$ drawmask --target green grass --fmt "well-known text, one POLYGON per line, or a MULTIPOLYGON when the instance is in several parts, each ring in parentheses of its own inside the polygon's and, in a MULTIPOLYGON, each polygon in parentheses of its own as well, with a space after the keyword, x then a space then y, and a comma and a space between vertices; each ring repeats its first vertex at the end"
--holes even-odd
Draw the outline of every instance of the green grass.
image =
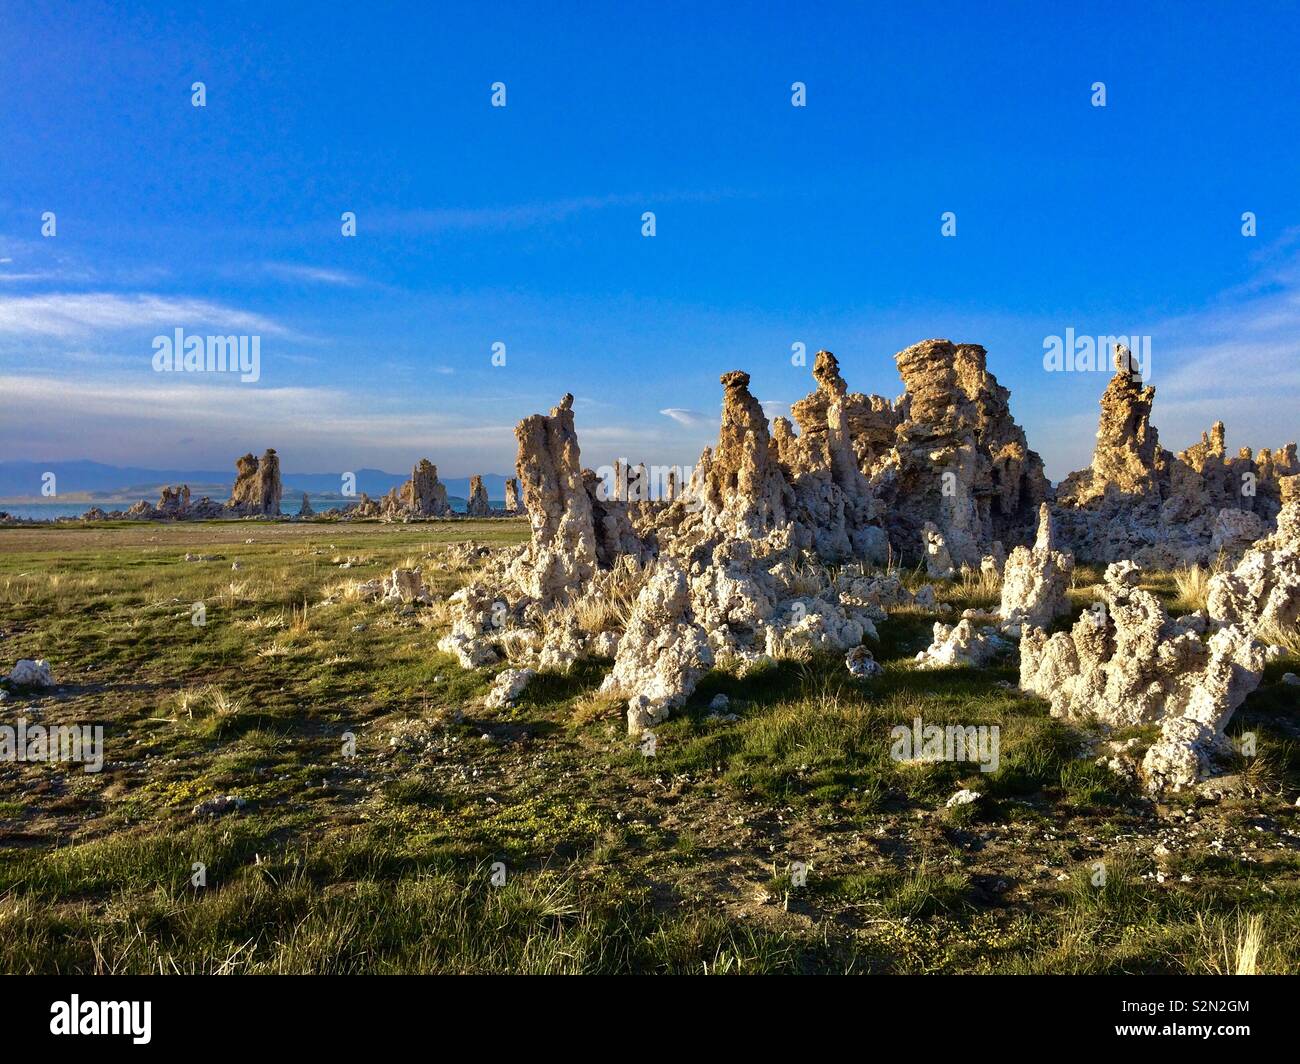
MULTIPOLYGON (((683 710, 657 728, 653 758, 625 738, 621 707, 597 693, 608 663, 582 662, 567 674, 541 675, 514 707, 490 712, 481 704, 495 670, 466 672, 434 648, 446 617, 439 607, 406 612, 341 595, 343 585, 413 563, 440 597, 473 575, 445 561, 450 542, 521 543, 524 522, 464 522, 284 526, 257 522, 0 530, 0 624, 5 658, 48 657, 61 688, 53 694, 14 693, 0 714, 106 726, 106 769, 0 763, 0 972, 88 972, 1201 972, 1221 970, 1245 920, 1258 919, 1264 971, 1300 971, 1300 863, 1294 802, 1300 782, 1300 708, 1280 676, 1300 668, 1292 656, 1273 663, 1230 730, 1255 732, 1260 754, 1238 766, 1261 794, 1208 807, 1172 802, 1195 813, 1183 847, 1156 858, 1172 821, 1095 760, 1089 733, 1050 718, 1045 702, 1018 694, 1014 659, 995 669, 918 671, 911 661, 940 615, 911 608, 894 612, 871 647, 886 673, 865 685, 849 678, 838 655, 778 663, 745 675, 716 669, 683 710), (989 773, 973 762, 903 763, 891 757, 891 728, 927 724, 999 728, 999 768, 989 773), (244 798, 241 811, 202 820, 193 808, 221 794, 244 798), (979 802, 947 809, 946 799, 963 786, 982 793, 979 802), (736 721, 711 719, 708 704, 725 692, 736 721), (207 625, 190 624, 192 603, 206 605, 207 625), (182 562, 185 552, 221 555, 219 562, 182 562), (788 869, 806 863, 807 883, 795 887, 788 869), (206 886, 191 885, 195 861, 205 866, 206 886), (1108 875, 1097 887, 1090 868, 1101 859, 1108 875)), ((990 589, 956 583, 938 595, 959 609, 990 604, 990 589)), ((1149 585, 1170 602, 1178 594, 1171 574, 1149 574, 1149 585)), ((1086 571, 1071 596, 1077 611, 1088 604, 1086 571)))

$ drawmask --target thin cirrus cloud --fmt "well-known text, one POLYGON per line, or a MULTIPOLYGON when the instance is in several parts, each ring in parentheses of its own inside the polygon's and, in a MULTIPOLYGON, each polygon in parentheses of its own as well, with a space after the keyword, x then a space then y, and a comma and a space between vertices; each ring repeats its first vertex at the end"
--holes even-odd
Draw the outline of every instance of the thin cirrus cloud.
MULTIPOLYGON (((366 455, 400 467, 418 454, 448 454, 470 464, 474 453, 483 453, 502 465, 513 455, 512 425, 443 411, 433 418, 429 411, 382 402, 359 409, 354 395, 343 389, 320 387, 251 387, 228 381, 178 380, 165 375, 134 384, 73 380, 60 376, 0 375, 0 440, 16 429, 31 409, 59 407, 65 422, 78 426, 74 437, 63 424, 52 423, 39 427, 39 444, 57 457, 78 455, 90 446, 103 461, 157 464, 156 448, 158 439, 200 438, 211 446, 248 449, 255 440, 299 456, 307 463, 366 455)), ((28 425, 15 439, 26 440, 33 430, 28 425)))
POLYGON ((520 229, 560 222, 575 215, 613 207, 645 202, 644 198, 611 195, 598 197, 580 197, 539 203, 487 208, 439 208, 376 212, 370 223, 376 230, 421 233, 463 232, 520 229))
POLYGON ((427 234, 522 229, 559 223, 578 215, 614 208, 653 209, 658 203, 711 202, 732 197, 737 194, 729 190, 713 192, 632 193, 574 197, 550 201, 497 207, 412 209, 376 211, 368 224, 378 230, 427 234))
POLYGON ((48 293, 39 295, 0 297, 0 334, 68 339, 88 336, 100 331, 107 332, 146 327, 189 327, 202 324, 218 325, 225 331, 288 336, 290 331, 265 316, 201 299, 168 297, 149 294, 98 293, 48 293))
POLYGON ((659 411, 660 414, 673 420, 684 426, 694 429, 701 429, 711 427, 716 423, 714 419, 700 412, 682 408, 667 408, 659 411))
POLYGON ((41 271, 18 273, 0 271, 0 283, 29 283, 64 279, 60 274, 50 271, 41 271))
MULTIPOLYGON (((693 429, 711 430, 718 425, 718 416, 684 408, 666 408, 659 411, 660 414, 686 427, 693 429)), ((785 414, 789 411, 789 404, 781 401, 769 400, 759 403, 768 419, 785 414)))
MULTIPOLYGON (((381 395, 360 400, 352 390, 319 386, 248 386, 231 381, 149 374, 130 382, 77 376, 0 373, 0 450, 53 460, 91 455, 102 462, 158 467, 158 440, 199 440, 203 451, 191 460, 201 463, 261 446, 274 446, 297 468, 364 463, 400 470, 422 455, 430 457, 454 475, 511 468, 515 457, 514 423, 520 411, 538 408, 536 396, 492 397, 493 412, 467 411, 463 399, 441 405, 405 396, 381 395), (63 417, 32 425, 29 411, 57 406, 63 417)), ((671 430, 589 422, 580 428, 584 459, 596 466, 630 455, 658 462, 693 460, 694 448, 671 430)))
MULTIPOLYGON (((1295 402, 1300 393, 1300 370, 1297 366, 1300 340, 1300 256, 1291 253, 1258 274, 1252 281, 1229 291, 1204 308, 1159 324, 1153 332, 1154 379, 1167 399, 1193 406, 1199 399, 1235 397, 1252 400, 1260 413, 1285 403, 1294 421, 1295 402), (1168 362, 1162 362, 1161 354, 1169 351, 1168 362)), ((1282 247, 1290 247, 1290 233, 1282 247)))
POLYGON ((263 271, 273 277, 286 281, 337 287, 360 287, 365 283, 364 279, 357 275, 346 271, 329 268, 289 263, 271 262, 263 264, 263 271))
MULTIPOLYGON (((1231 451, 1240 446, 1275 447, 1300 437, 1300 341, 1300 260, 1289 250, 1296 236, 1290 232, 1256 258, 1265 265, 1243 283, 1228 289, 1206 305, 1152 324, 1148 380, 1157 388, 1151 419, 1162 445, 1176 451, 1192 443, 1217 420, 1225 422, 1231 451)), ((1053 414, 1049 425, 1026 425, 1030 438, 1055 477, 1088 466, 1097 422, 1097 407, 1091 406, 1067 417, 1053 414)))

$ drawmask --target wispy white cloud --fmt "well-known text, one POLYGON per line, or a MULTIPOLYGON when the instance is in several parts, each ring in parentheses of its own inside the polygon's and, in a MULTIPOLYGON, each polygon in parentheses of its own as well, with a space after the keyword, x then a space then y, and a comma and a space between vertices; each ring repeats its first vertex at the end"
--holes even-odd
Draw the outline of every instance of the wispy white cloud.
POLYGON ((117 255, 103 268, 96 263, 94 253, 86 246, 65 244, 62 240, 16 238, 0 234, 0 268, 0 285, 58 286, 64 288, 96 286, 121 289, 149 287, 164 282, 172 276, 171 269, 158 263, 130 263, 117 255))
POLYGON ((296 282, 341 287, 359 287, 365 283, 365 279, 351 272, 336 269, 291 263, 270 262, 263 265, 264 271, 272 276, 285 280, 296 282))
POLYGON ((366 223, 378 230, 393 232, 432 233, 463 231, 509 230, 556 224, 578 215, 614 208, 635 208, 639 211, 652 210, 663 203, 710 202, 734 197, 738 193, 727 191, 626 193, 595 196, 582 196, 523 204, 491 207, 445 208, 376 211, 366 223))
MULTIPOLYGON (((1235 446, 1274 446, 1300 437, 1300 258, 1292 253, 1279 258, 1276 248, 1260 255, 1267 265, 1253 281, 1227 291, 1203 309, 1158 323, 1152 330, 1152 381, 1158 390, 1153 416, 1165 445, 1177 448, 1195 440, 1214 420, 1224 420, 1235 446)), ((1279 246, 1288 250, 1294 240, 1288 235, 1279 246)))
POLYGON ((152 453, 185 438, 201 441, 195 449, 213 461, 258 446, 275 446, 284 453, 308 455, 308 465, 329 458, 347 468, 365 461, 386 461, 399 469, 420 455, 449 455, 469 467, 485 456, 495 467, 508 468, 514 456, 513 423, 464 416, 451 411, 431 412, 397 405, 398 399, 358 404, 356 395, 341 388, 295 386, 277 387, 197 376, 191 379, 152 374, 117 383, 103 378, 91 381, 52 375, 0 375, 0 450, 54 457, 93 455, 103 461, 150 465, 164 460, 164 453, 152 453), (31 410, 58 409, 61 417, 33 424, 31 410))
POLYGON ((694 429, 710 428, 718 423, 717 418, 692 410, 681 408, 667 408, 659 411, 659 413, 687 427, 694 429))
MULTIPOLYGON (((51 271, 37 271, 21 273, 0 271, 0 283, 26 283, 59 279, 60 275, 51 271)), ((0 260, 6 262, 12 260, 0 260)))
MULTIPOLYGON (((274 445, 289 468, 355 468, 365 464, 399 471, 425 455, 451 476, 510 470, 516 456, 515 421, 525 413, 548 407, 538 396, 497 396, 489 406, 449 396, 438 399, 406 393, 363 397, 343 387, 244 385, 228 378, 157 374, 87 378, 76 374, 0 373, 0 453, 51 459, 90 457, 105 462, 163 468, 176 463, 176 448, 185 447, 187 464, 219 466, 238 454, 274 445), (57 409, 60 417, 33 419, 31 411, 57 409)), ((651 463, 692 462, 700 448, 683 439, 680 429, 584 419, 579 428, 583 462, 594 467, 621 456, 651 463)))
POLYGON ((52 293, 24 296, 0 297, 0 334, 75 339, 100 333, 148 327, 175 328, 214 324, 226 332, 289 335, 289 331, 265 316, 201 299, 152 295, 98 292, 94 293, 52 293))
POLYGON ((440 208, 377 212, 371 224, 380 230, 428 233, 464 231, 517 229, 556 223, 578 214, 614 207, 647 202, 644 197, 610 195, 582 197, 512 206, 479 208, 440 208))

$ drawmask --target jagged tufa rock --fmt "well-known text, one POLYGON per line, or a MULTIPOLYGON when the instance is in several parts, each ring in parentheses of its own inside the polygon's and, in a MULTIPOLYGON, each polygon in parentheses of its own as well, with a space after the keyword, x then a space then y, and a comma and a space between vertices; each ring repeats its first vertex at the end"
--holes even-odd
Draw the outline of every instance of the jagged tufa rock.
POLYGON ((883 668, 875 660, 870 650, 864 646, 852 648, 846 656, 845 663, 850 674, 856 679, 871 679, 883 675, 883 668))
POLYGON ((944 535, 934 523, 927 521, 922 528, 922 540, 927 576, 932 579, 951 579, 955 573, 953 559, 947 545, 944 535))
POLYGON ((888 552, 887 537, 877 518, 875 500, 856 460, 848 412, 855 397, 848 395, 833 355, 820 351, 814 367, 819 389, 794 407, 801 434, 784 418, 776 418, 771 430, 760 403, 749 390, 749 374, 737 370, 721 376, 724 393, 718 444, 704 450, 684 491, 673 490, 674 500, 652 524, 659 543, 679 556, 708 551, 723 539, 747 540, 761 545, 757 556, 804 549, 827 561, 883 560, 888 552))
POLYGON ((1155 596, 1137 586, 1141 573, 1130 561, 1108 567, 1099 603, 1082 614, 1070 631, 1049 636, 1040 628, 1026 627, 1021 643, 1021 689, 1050 701, 1052 715, 1074 721, 1097 720, 1112 729, 1157 724, 1162 732, 1143 760, 1142 771, 1149 791, 1178 790, 1193 785, 1231 751, 1223 731, 1233 713, 1260 681, 1265 663, 1265 649, 1240 625, 1227 626, 1206 639, 1196 619, 1172 621, 1155 596))
POLYGON ((1233 570, 1219 573, 1211 577, 1207 599, 1209 617, 1218 624, 1240 624, 1253 633, 1300 632, 1300 501, 1287 503, 1279 514, 1277 531, 1270 536, 1262 538, 1247 551, 1233 570))
POLYGON ((484 517, 492 515, 492 510, 484 484, 481 476, 475 474, 471 479, 469 496, 467 500, 466 512, 468 516, 477 517, 484 517))
POLYGON ((1008 392, 987 369, 985 348, 935 338, 912 346, 894 356, 906 388, 894 409, 896 423, 894 446, 878 458, 869 469, 872 485, 885 506, 886 525, 894 543, 918 544, 926 521, 937 526, 956 565, 978 567, 996 539, 1011 544, 1027 542, 1040 505, 1051 493, 1040 456, 1029 448, 1023 429, 1011 417, 1008 392))
POLYGON ((509 605, 482 584, 470 584, 452 594, 448 600, 453 612, 451 631, 438 642, 438 650, 455 655, 463 668, 475 668, 496 663, 500 658, 498 643, 503 634, 509 605))
POLYGON ((423 517, 434 517, 443 516, 451 512, 445 485, 439 482, 437 468, 426 458, 422 458, 413 468, 411 477, 402 487, 399 499, 401 505, 414 516, 423 517))
POLYGON ((813 373, 819 389, 792 406, 792 413, 801 431, 796 437, 786 419, 777 417, 772 428, 778 456, 794 492, 795 542, 829 561, 858 557, 882 562, 887 554, 887 536, 877 520, 876 500, 860 467, 853 434, 861 429, 864 410, 872 409, 869 399, 859 394, 849 394, 834 354, 820 350, 815 357, 813 373))
POLYGON ((260 460, 250 452, 237 460, 237 478, 225 508, 239 516, 279 516, 282 491, 279 461, 275 449, 267 449, 260 460))
POLYGON ((491 690, 485 699, 485 705, 489 708, 504 708, 514 704, 528 685, 536 677, 537 672, 529 667, 524 669, 507 669, 498 675, 491 690))
POLYGON ((1045 503, 1040 507, 1040 523, 1034 548, 1021 546, 1014 549, 1005 564, 999 613, 1001 619, 1008 624, 1047 627, 1056 617, 1069 612, 1068 590, 1074 566, 1073 555, 1056 549, 1053 517, 1049 505, 1045 503))
POLYGON ((1222 554, 1233 560, 1275 519, 1282 504, 1282 480, 1300 472, 1294 443, 1274 452, 1262 448, 1256 461, 1248 447, 1233 457, 1226 455, 1224 423, 1218 421, 1199 443, 1175 456, 1160 446, 1157 431, 1151 420, 1156 388, 1143 385, 1128 349, 1116 344, 1114 358, 1116 373, 1103 394, 1096 447, 1090 468, 1068 475, 1056 489, 1055 510, 1062 536, 1078 559, 1090 562, 1109 562, 1130 559, 1148 567, 1171 568, 1181 564, 1211 564, 1222 554))
POLYGON ((172 488, 169 484, 161 489, 160 498, 156 508, 160 516, 169 517, 179 517, 188 513, 190 506, 190 489, 188 485, 183 485, 178 489, 172 488))
POLYGON ((423 585, 421 569, 396 568, 391 571, 391 575, 384 580, 382 587, 382 596, 385 601, 391 602, 427 604, 433 600, 423 585))
POLYGON ((706 631, 694 619, 690 606, 690 591, 685 572, 669 560, 661 559, 637 598, 627 628, 619 642, 612 671, 605 680, 600 690, 628 697, 628 734, 635 735, 666 717, 671 710, 686 702, 699 678, 714 663, 706 631))
POLYGON ((762 407, 749 391, 750 374, 735 370, 721 376, 724 393, 719 439, 715 450, 705 450, 694 474, 691 492, 700 499, 707 532, 729 537, 757 540, 786 525, 795 495, 780 467, 762 407))
POLYGON ((7 680, 12 686, 20 688, 43 688, 55 686, 49 663, 44 659, 19 659, 12 670, 3 679, 7 680))
POLYGON ((992 625, 977 626, 972 618, 964 617, 952 626, 937 621, 933 628, 933 639, 930 646, 916 655, 918 668, 979 667, 987 665, 997 657, 1011 649, 1012 644, 1000 636, 992 625))
POLYGON ((531 525, 531 541, 525 553, 511 569, 515 582, 536 600, 551 601, 590 580, 597 564, 596 541, 591 500, 584 482, 580 451, 574 426, 571 394, 567 394, 549 416, 535 414, 522 420, 515 430, 518 443, 517 471, 531 525))

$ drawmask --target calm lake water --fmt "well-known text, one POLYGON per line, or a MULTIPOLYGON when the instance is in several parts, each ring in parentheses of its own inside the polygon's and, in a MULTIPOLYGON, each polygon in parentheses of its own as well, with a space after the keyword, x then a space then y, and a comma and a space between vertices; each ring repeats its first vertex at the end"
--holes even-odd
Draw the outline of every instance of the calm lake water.
MULTIPOLYGON (((48 521, 63 517, 79 517, 92 507, 97 506, 105 511, 126 510, 139 499, 87 503, 48 502, 34 503, 0 503, 0 511, 15 517, 48 521)), ((286 498, 282 503, 282 511, 287 515, 296 514, 301 498, 292 503, 286 498)), ((322 500, 318 503, 313 499, 312 506, 319 511, 342 505, 337 501, 322 500)), ((455 512, 464 513, 466 504, 460 500, 452 500, 452 507, 455 512)), ((504 500, 491 500, 492 508, 504 510, 504 500)))
POLYGON ((23 503, 8 503, 0 502, 0 510, 13 516, 27 519, 52 520, 61 517, 79 517, 92 507, 97 506, 106 511, 129 508, 136 500, 116 500, 118 501, 89 503, 85 502, 71 503, 59 502, 23 503))

